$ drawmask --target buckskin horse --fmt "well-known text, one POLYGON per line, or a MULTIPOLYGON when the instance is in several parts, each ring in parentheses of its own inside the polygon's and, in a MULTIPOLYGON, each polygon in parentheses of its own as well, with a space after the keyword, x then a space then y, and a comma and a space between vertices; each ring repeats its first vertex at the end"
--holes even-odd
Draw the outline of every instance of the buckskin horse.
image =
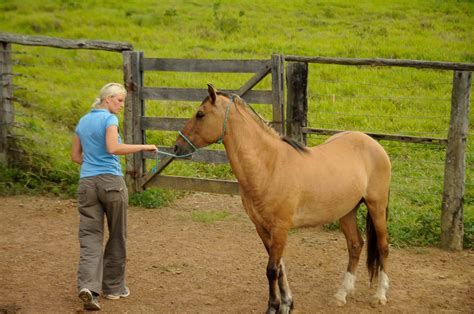
POLYGON ((386 295, 389 285, 387 273, 387 260, 389 251, 387 225, 388 204, 391 167, 389 157, 378 142, 362 132, 341 132, 331 137, 321 145, 311 148, 279 135, 275 130, 264 123, 239 96, 219 92, 209 83, 208 95, 201 103, 196 113, 187 123, 177 138, 174 149, 177 156, 187 155, 203 147, 218 142, 223 142, 232 170, 238 181, 243 207, 253 223, 268 253, 268 262, 266 271, 269 287, 269 297, 267 313, 288 313, 293 307, 293 301, 282 256, 286 244, 289 229, 293 227, 314 226, 338 220, 347 242, 349 260, 342 284, 335 296, 338 305, 346 305, 346 296, 354 289, 358 262, 364 242, 357 225, 357 211, 361 203, 365 203, 368 210, 366 221, 367 265, 371 282, 378 278, 377 289, 372 303, 385 305, 387 301, 386 295))

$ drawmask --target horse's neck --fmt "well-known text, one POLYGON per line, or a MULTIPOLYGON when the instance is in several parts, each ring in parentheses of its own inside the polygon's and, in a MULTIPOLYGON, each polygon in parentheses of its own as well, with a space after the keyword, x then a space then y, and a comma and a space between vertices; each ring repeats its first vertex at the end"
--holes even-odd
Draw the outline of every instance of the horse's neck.
POLYGON ((248 185, 254 183, 257 178, 261 178, 267 174, 272 173, 271 169, 275 163, 280 144, 274 135, 265 130, 247 113, 242 114, 234 113, 229 122, 229 128, 224 142, 228 158, 236 178, 243 184, 248 185), (268 171, 262 170, 266 167, 268 171))

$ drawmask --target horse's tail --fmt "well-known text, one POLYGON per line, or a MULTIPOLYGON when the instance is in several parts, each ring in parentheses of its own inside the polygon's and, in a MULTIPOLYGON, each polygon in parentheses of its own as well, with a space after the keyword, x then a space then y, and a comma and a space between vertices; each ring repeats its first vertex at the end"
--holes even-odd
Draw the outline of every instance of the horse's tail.
MULTIPOLYGON (((378 276, 380 265, 380 254, 377 243, 377 236, 374 224, 373 223, 372 218, 368 210, 366 221, 366 228, 367 250, 367 266, 370 278, 371 283, 375 277, 376 279, 378 276)), ((386 219, 388 219, 388 203, 387 201, 386 214, 386 219)))

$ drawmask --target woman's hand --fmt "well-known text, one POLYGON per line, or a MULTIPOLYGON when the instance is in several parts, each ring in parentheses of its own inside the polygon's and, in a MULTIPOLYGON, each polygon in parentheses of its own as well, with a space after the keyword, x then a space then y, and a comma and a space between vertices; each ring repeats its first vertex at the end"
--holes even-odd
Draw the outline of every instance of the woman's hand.
POLYGON ((143 151, 147 151, 158 152, 158 149, 156 145, 143 145, 143 151))

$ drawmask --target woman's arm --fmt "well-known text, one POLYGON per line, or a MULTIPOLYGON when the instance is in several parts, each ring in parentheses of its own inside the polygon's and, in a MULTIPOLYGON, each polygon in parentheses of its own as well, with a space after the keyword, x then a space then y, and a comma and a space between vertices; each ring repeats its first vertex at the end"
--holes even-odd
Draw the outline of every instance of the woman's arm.
POLYGON ((76 163, 80 165, 81 165, 83 161, 82 152, 82 148, 81 144, 80 139, 77 135, 74 135, 71 152, 71 160, 76 163))
POLYGON ((106 128, 106 148, 108 153, 118 155, 124 155, 141 151, 156 151, 157 147, 154 145, 129 144, 118 143, 118 126, 113 125, 106 128))

